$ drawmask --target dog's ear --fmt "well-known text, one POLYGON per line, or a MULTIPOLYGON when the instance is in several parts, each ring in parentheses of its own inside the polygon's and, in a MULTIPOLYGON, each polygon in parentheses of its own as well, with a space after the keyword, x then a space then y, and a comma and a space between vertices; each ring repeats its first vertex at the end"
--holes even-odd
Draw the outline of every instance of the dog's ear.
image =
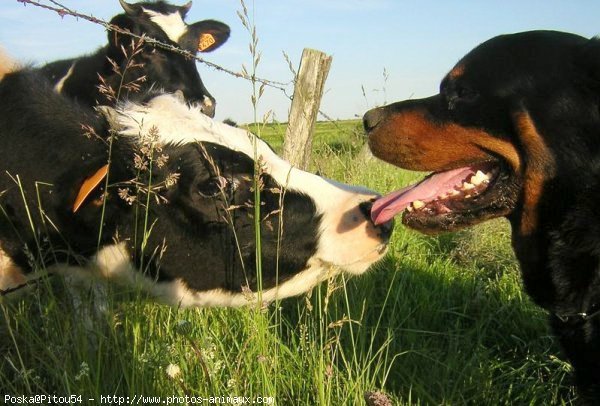
POLYGON ((600 37, 595 37, 587 41, 587 43, 580 48, 575 56, 576 60, 576 63, 582 70, 586 78, 598 87, 600 87, 600 37))

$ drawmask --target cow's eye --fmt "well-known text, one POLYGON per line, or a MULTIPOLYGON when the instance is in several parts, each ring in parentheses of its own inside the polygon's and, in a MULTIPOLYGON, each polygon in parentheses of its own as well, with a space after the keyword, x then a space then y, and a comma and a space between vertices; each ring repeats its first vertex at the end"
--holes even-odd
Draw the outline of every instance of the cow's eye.
POLYGON ((203 183, 198 186, 198 192, 202 197, 209 198, 213 198, 221 196, 227 196, 230 183, 229 180, 222 176, 216 176, 203 183))

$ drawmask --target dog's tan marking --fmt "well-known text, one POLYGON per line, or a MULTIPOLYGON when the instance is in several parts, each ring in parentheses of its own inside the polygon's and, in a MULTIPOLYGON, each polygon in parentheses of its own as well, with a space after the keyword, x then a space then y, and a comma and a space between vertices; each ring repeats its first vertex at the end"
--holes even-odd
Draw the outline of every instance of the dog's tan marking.
POLYGON ((461 64, 457 64, 448 74, 448 77, 451 79, 456 79, 464 74, 465 68, 465 66, 461 64))
POLYGON ((420 171, 441 171, 490 160, 490 152, 500 155, 509 163, 514 171, 518 173, 521 166, 521 159, 515 147, 508 141, 495 137, 480 129, 463 127, 454 123, 438 124, 431 122, 420 109, 391 115, 386 121, 375 128, 369 135, 369 144, 374 155, 381 159, 406 169, 420 171))
POLYGON ((5 75, 17 69, 18 69, 18 64, 9 57, 4 50, 0 47, 0 80, 2 80, 5 75))
POLYGON ((529 235, 536 229, 538 221, 538 216, 537 209, 543 190, 544 185, 548 179, 554 176, 556 172, 555 162, 554 158, 539 132, 538 132, 532 119, 528 112, 524 111, 520 111, 514 115, 515 125, 525 152, 524 175, 523 193, 524 204, 520 230, 522 235, 529 235))
POLYGON ((4 251, 0 247, 0 290, 6 290, 16 288, 27 283, 27 279, 24 274, 19 267, 14 264, 4 251))

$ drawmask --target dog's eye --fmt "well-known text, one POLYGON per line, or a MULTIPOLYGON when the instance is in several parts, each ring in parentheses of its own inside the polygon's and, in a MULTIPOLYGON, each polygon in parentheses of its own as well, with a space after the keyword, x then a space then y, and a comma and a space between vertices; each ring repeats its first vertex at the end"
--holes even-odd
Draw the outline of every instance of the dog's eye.
POLYGON ((478 95, 478 93, 472 89, 468 87, 462 86, 455 86, 450 92, 446 92, 447 96, 446 97, 448 105, 448 110, 454 110, 458 102, 469 102, 474 100, 478 95))
POLYGON ((227 195, 230 184, 229 180, 222 176, 216 176, 198 186, 198 193, 203 197, 208 198, 212 198, 220 196, 227 195))
POLYGON ((456 90, 456 95, 459 100, 468 101, 473 99, 474 98, 478 95, 476 91, 468 87, 458 87, 456 90))

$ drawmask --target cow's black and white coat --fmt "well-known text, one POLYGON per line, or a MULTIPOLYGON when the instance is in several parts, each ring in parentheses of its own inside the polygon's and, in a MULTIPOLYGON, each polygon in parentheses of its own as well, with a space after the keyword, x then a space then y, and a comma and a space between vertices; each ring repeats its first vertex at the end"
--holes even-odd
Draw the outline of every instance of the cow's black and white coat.
MULTIPOLYGON (((131 56, 132 37, 108 31, 108 44, 90 55, 50 63, 40 68, 41 72, 53 82, 55 90, 89 106, 99 104, 114 104, 112 100, 99 91, 100 76, 116 91, 120 90, 120 97, 134 99, 152 87, 168 92, 182 91, 187 101, 199 103, 204 113, 212 117, 215 113, 215 99, 204 86, 196 67, 196 61, 181 54, 164 49, 145 42, 138 53, 131 59, 130 65, 134 66, 127 69, 128 60, 124 52, 131 56), (136 80, 142 92, 130 92, 127 87, 120 87, 121 82, 126 83, 136 80), (117 65, 121 73, 125 73, 124 80, 116 73, 110 59, 117 65)), ((183 6, 174 6, 162 1, 128 4, 119 0, 126 13, 114 17, 110 23, 138 35, 144 35, 169 45, 176 46, 193 54, 212 51, 227 41, 230 31, 228 26, 216 20, 205 20, 188 25, 184 19, 191 6, 191 2, 183 6)))
MULTIPOLYGON (((368 218, 374 192, 340 184, 294 168, 275 154, 265 143, 246 131, 216 122, 204 115, 198 106, 190 106, 178 94, 158 94, 144 101, 121 103, 108 120, 56 93, 51 85, 34 73, 25 70, 6 74, 0 82, 0 245, 0 289, 10 289, 27 280, 27 270, 41 267, 79 275, 97 274, 137 284, 167 302, 184 306, 243 305, 249 302, 246 286, 255 293, 257 289, 253 191, 254 157, 258 157, 261 173, 262 299, 267 301, 303 293, 332 273, 342 270, 359 275, 382 256, 391 230, 390 223, 376 228, 368 218), (168 188, 157 188, 148 199, 144 192, 137 196, 143 204, 129 203, 126 194, 135 195, 134 179, 139 178, 139 157, 150 133, 162 146, 153 164, 151 185, 158 186, 177 173, 177 184, 168 188), (74 205, 83 183, 107 163, 109 147, 111 157, 106 201, 102 201, 102 182, 75 212, 74 205), (111 147, 108 136, 110 129, 118 129, 111 147), (93 137, 84 137, 81 123, 85 125, 93 137)), ((147 183, 149 171, 141 176, 147 183)))

